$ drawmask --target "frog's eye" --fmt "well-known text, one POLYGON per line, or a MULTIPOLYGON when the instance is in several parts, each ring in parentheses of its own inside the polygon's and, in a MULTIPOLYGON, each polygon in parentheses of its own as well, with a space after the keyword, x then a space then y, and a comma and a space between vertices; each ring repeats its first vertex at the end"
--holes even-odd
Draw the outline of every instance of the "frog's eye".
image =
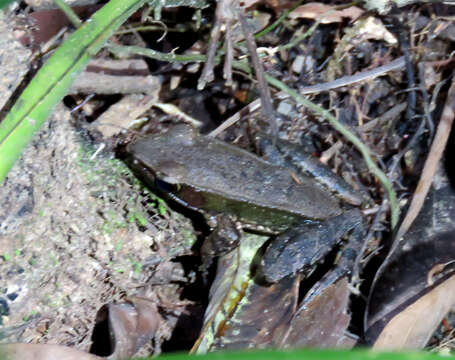
POLYGON ((172 184, 168 182, 159 179, 155 179, 155 185, 158 190, 168 193, 170 193, 178 191, 179 187, 179 185, 177 184, 172 184))

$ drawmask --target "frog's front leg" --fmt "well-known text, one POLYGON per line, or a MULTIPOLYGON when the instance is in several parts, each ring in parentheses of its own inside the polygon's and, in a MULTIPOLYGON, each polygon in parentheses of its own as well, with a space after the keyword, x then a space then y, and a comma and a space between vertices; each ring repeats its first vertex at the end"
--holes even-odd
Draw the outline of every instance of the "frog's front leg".
POLYGON ((322 260, 347 232, 352 231, 349 241, 345 246, 335 272, 330 277, 330 282, 333 282, 351 271, 358 261, 363 242, 363 221, 361 213, 358 209, 353 209, 333 218, 316 223, 303 223, 287 231, 276 238, 266 250, 262 260, 260 273, 268 283, 274 283, 289 275, 293 275, 300 272, 309 272, 315 264, 322 260))
POLYGON ((214 216, 209 220, 210 226, 214 229, 210 235, 205 239, 200 251, 202 262, 202 269, 204 274, 213 262, 213 258, 221 256, 229 252, 239 246, 241 236, 240 232, 237 228, 236 224, 231 217, 222 214, 214 216))

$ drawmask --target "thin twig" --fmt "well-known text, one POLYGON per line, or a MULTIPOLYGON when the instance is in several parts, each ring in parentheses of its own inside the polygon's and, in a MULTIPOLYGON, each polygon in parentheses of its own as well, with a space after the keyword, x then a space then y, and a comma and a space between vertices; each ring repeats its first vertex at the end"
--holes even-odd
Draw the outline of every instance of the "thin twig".
POLYGON ((434 134, 434 125, 430 109, 430 97, 426 89, 425 72, 425 63, 419 63, 418 66, 419 83, 422 94, 423 100, 424 116, 426 120, 427 127, 429 131, 430 138, 432 138, 434 134))
POLYGON ((232 29, 232 19, 228 18, 226 20, 226 30, 225 34, 226 44, 226 50, 225 61, 223 70, 223 74, 225 81, 226 86, 231 87, 233 83, 232 80, 232 63, 234 56, 233 40, 232 29))
MULTIPOLYGON (((116 30, 115 35, 123 35, 132 33, 154 31, 163 31, 163 26, 150 25, 138 26, 130 25, 130 28, 122 30, 117 31, 116 30)), ((188 28, 167 28, 166 31, 168 33, 183 33, 188 31, 188 28)))
POLYGON ((412 123, 414 116, 417 102, 415 90, 416 86, 414 70, 411 53, 411 47, 410 43, 403 26, 397 19, 398 18, 393 18, 393 22, 396 29, 399 35, 400 45, 402 51, 404 55, 405 61, 406 66, 405 66, 408 83, 407 90, 408 88, 408 105, 407 112, 406 116, 409 123, 412 123))
POLYGON ((211 37, 207 54, 207 59, 204 65, 202 73, 199 79, 198 86, 198 90, 204 89, 206 83, 213 81, 214 77, 214 71, 213 73, 215 55, 217 47, 221 29, 222 23, 221 18, 217 15, 216 20, 211 32, 211 37))
POLYGON ((349 85, 360 82, 372 79, 382 75, 388 72, 396 70, 404 67, 405 63, 404 57, 403 56, 394 60, 389 63, 375 68, 371 70, 365 71, 349 76, 345 76, 335 80, 328 82, 309 86, 299 89, 299 94, 308 94, 331 90, 349 85))
MULTIPOLYGON (((365 71, 351 76, 347 76, 328 82, 305 87, 299 89, 299 93, 303 95, 317 93, 332 90, 337 88, 372 79, 391 71, 397 70, 403 67, 405 63, 404 61, 404 57, 400 57, 389 63, 371 70, 365 71)), ((215 137, 223 131, 234 124, 241 119, 242 114, 246 112, 252 112, 259 108, 261 104, 261 99, 256 99, 225 121, 208 135, 215 137)), ((290 97, 286 92, 280 91, 274 97, 281 100, 290 97)))
MULTIPOLYGON (((425 128, 426 123, 431 131, 430 136, 432 136, 434 131, 432 127, 433 123, 431 114, 429 110, 429 106, 428 95, 425 88, 424 70, 424 66, 421 62, 418 67, 419 67, 420 86, 419 87, 422 92, 423 99, 424 115, 421 120, 416 130, 411 138, 409 139, 404 148, 401 149, 400 152, 393 157, 394 159, 392 164, 389 169, 388 176, 393 177, 395 170, 404 156, 415 144, 420 137, 423 132, 425 128)), ((408 99, 408 109, 410 105, 409 103, 415 96, 409 99, 408 99)), ((407 117, 410 114, 414 114, 414 110, 411 113, 407 112, 407 117)), ((410 119, 412 122, 415 122, 410 119)))
POLYGON ((261 111, 265 119, 268 121, 270 128, 272 134, 277 134, 278 132, 275 110, 272 103, 270 88, 265 78, 265 74, 263 66, 258 56, 256 44, 253 35, 249 29, 246 18, 240 10, 237 15, 246 41, 247 46, 258 83, 258 89, 260 93, 261 105, 262 103, 261 111))

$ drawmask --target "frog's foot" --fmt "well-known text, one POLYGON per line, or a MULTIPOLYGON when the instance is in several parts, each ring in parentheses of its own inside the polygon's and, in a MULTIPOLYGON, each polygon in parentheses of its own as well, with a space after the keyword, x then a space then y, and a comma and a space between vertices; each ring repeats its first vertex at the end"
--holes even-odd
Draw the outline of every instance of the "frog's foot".
POLYGON ((362 251, 364 235, 365 234, 363 225, 358 225, 353 231, 340 256, 339 261, 335 268, 323 276, 307 293, 300 306, 304 306, 312 302, 313 299, 322 293, 340 279, 346 276, 350 277, 349 287, 351 292, 356 295, 360 294, 358 288, 360 284, 360 272, 359 265, 362 255, 362 251))
POLYGON ((239 246, 241 235, 234 221, 228 216, 222 214, 211 219, 215 221, 214 231, 205 239, 200 251, 202 263, 200 269, 202 273, 204 281, 206 280, 209 268, 212 264, 215 257, 219 257, 231 251, 239 246))

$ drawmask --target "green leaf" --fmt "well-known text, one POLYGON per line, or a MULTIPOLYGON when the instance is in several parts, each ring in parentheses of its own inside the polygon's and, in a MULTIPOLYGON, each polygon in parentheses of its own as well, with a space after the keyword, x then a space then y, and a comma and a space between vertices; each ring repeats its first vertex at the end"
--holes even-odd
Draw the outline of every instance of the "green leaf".
POLYGON ((13 2, 14 1, 16 0, 0 0, 0 9, 4 8, 5 7, 9 4, 13 2))
POLYGON ((159 356, 159 360, 192 360, 196 359, 201 360, 366 360, 364 359, 373 360, 440 360, 442 359, 453 360, 454 356, 441 356, 437 354, 422 352, 394 353, 376 352, 364 350, 353 350, 349 351, 343 350, 326 350, 304 349, 306 350, 282 351, 257 351, 231 352, 227 351, 223 352, 215 352, 197 356, 185 354, 163 355, 159 356))
POLYGON ((112 33, 135 11, 143 4, 146 0, 112 0, 98 11, 65 41, 40 70, 32 80, 16 102, 6 117, 0 124, 0 183, 5 178, 8 172, 34 134, 41 126, 50 114, 55 105, 62 99, 78 74, 84 69, 91 57, 101 48, 112 33))

